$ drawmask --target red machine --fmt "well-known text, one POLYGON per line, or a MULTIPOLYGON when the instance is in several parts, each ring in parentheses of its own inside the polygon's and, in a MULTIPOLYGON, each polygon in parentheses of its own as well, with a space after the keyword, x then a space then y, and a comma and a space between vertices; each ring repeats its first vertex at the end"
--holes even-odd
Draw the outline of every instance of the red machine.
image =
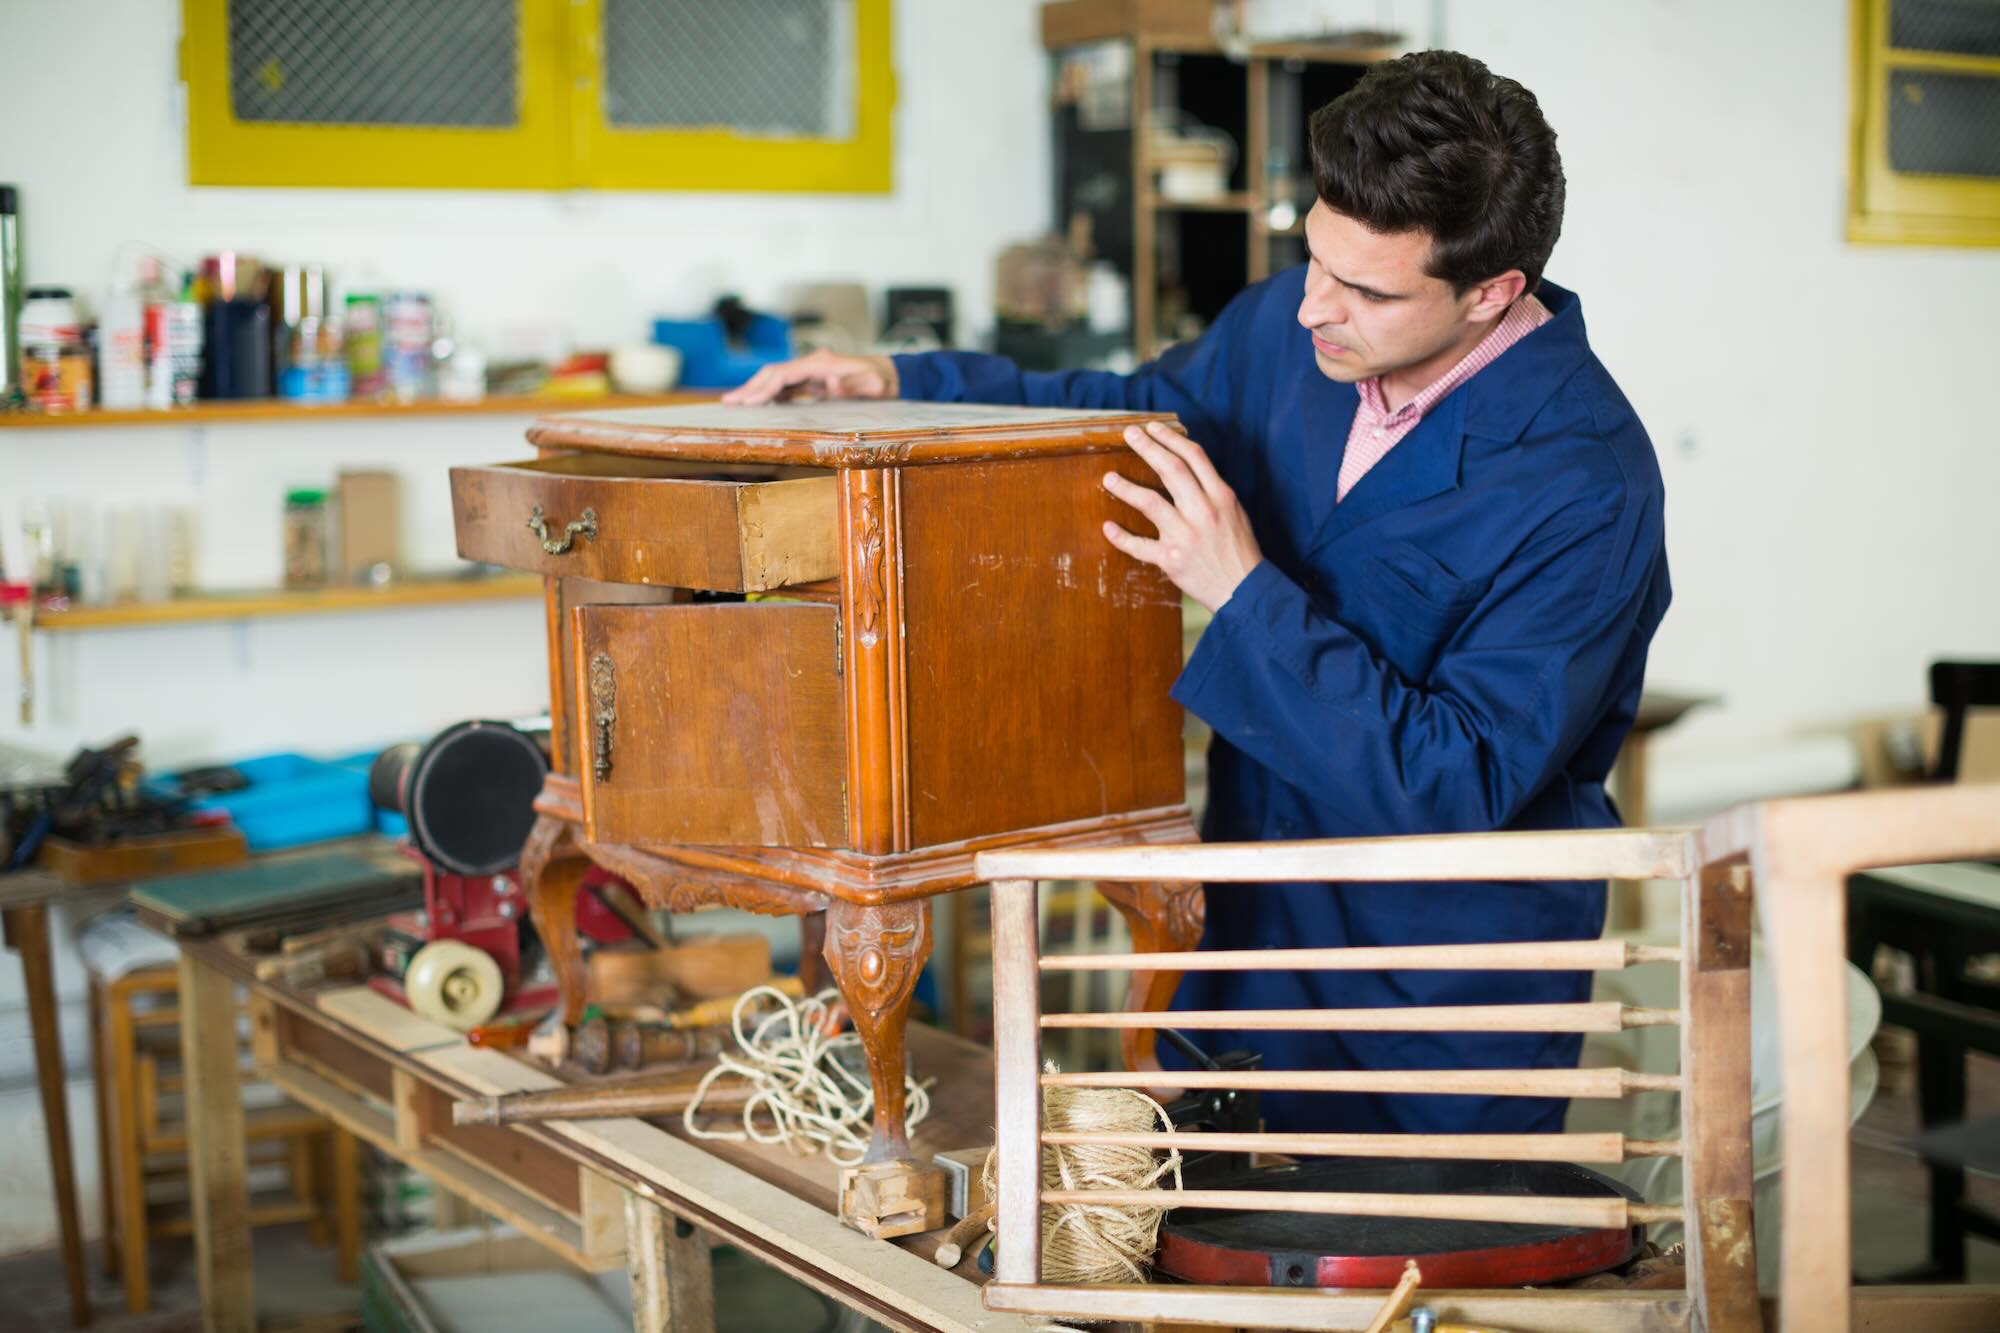
MULTIPOLYGON (((426 1017, 464 1031, 484 1023, 499 1013, 550 1007, 558 998, 553 982, 523 989, 521 935, 526 906, 515 865, 535 818, 532 805, 548 768, 543 748, 534 736, 504 722, 470 721, 454 725, 422 745, 410 743, 383 751, 370 773, 370 793, 378 806, 402 812, 409 824, 407 852, 424 868, 424 910, 389 917, 383 948, 389 974, 373 976, 369 984, 426 1017)), ((577 895, 577 922, 580 933, 598 943, 618 942, 634 933, 596 891, 577 895)), ((619 883, 610 874, 593 869, 584 882, 588 890, 619 883)))

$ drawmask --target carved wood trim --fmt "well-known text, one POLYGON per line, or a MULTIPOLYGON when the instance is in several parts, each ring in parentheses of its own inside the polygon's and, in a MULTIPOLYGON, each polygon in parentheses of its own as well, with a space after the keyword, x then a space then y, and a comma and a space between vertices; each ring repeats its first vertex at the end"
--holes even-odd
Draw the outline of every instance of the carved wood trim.
POLYGON ((864 1045, 875 1099, 873 1129, 865 1163, 910 1157, 905 1122, 905 1024, 914 987, 932 947, 929 902, 911 902, 872 907, 836 902, 827 913, 824 955, 864 1045))
POLYGON ((902 608, 900 490, 894 470, 854 469, 841 472, 840 521, 844 533, 841 614, 845 629, 842 652, 849 737, 847 783, 848 839, 852 848, 879 855, 908 848, 908 826, 906 789, 902 675, 902 608))

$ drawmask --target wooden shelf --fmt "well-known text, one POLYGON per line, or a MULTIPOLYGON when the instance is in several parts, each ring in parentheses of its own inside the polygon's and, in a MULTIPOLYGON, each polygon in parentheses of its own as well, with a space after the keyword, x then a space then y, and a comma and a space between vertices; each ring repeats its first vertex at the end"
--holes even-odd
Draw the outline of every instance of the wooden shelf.
POLYGON ((333 587, 313 589, 281 589, 197 594, 164 602, 75 607, 60 610, 36 609, 35 628, 47 632, 70 632, 287 616, 373 611, 396 608, 520 599, 542 596, 544 582, 537 576, 509 574, 489 577, 420 579, 382 587, 333 587))
POLYGON ((214 424, 332 421, 377 417, 448 417, 578 411, 655 406, 712 400, 719 391, 686 391, 655 395, 611 395, 591 397, 540 394, 492 396, 475 401, 424 400, 413 402, 369 401, 334 404, 306 404, 277 400, 221 400, 164 410, 95 411, 61 414, 0 411, 0 430, 148 426, 179 427, 214 424))
POLYGON ((1255 202, 1249 194, 1238 192, 1197 200, 1175 200, 1162 197, 1156 194, 1149 196, 1150 206, 1159 211, 1233 212, 1248 213, 1256 209, 1255 202))

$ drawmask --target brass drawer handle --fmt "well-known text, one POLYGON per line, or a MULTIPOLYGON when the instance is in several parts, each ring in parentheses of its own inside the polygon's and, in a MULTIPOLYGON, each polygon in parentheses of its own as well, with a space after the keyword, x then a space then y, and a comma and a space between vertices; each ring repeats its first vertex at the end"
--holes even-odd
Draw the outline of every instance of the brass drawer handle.
POLYGON ((589 667, 589 689, 593 707, 592 718, 594 735, 593 774, 598 782, 608 781, 611 771, 613 731, 616 720, 615 694, 616 684, 612 660, 607 654, 599 653, 592 657, 589 667))
POLYGON ((578 536, 594 540, 598 534, 597 518, 593 508, 586 508, 579 519, 570 522, 564 527, 561 538, 551 539, 542 506, 534 505, 526 526, 541 539, 541 548, 546 554, 557 555, 567 553, 578 536))

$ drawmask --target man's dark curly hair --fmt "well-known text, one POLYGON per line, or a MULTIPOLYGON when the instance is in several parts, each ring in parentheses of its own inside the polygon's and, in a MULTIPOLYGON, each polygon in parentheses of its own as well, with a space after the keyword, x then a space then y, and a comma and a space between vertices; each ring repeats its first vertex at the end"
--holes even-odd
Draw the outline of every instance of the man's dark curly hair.
POLYGON ((1312 115, 1309 130, 1317 193, 1328 206, 1379 232, 1426 231, 1434 241, 1427 271, 1460 292, 1510 269, 1520 269, 1533 292, 1560 233, 1566 187, 1555 137, 1532 93, 1513 80, 1496 76, 1480 61, 1454 51, 1425 51, 1376 65, 1350 90, 1312 115))

